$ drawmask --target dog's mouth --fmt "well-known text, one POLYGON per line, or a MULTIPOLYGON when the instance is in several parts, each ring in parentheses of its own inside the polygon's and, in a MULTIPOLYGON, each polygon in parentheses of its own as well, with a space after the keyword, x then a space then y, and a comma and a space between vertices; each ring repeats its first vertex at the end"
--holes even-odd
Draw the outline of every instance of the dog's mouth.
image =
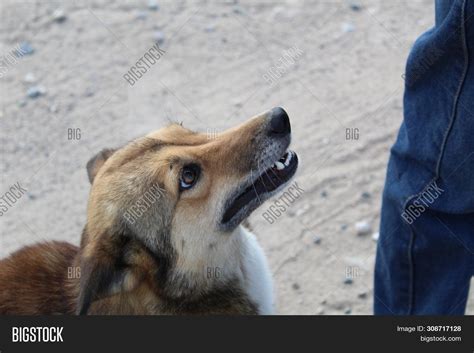
POLYGON ((239 194, 228 205, 222 219, 222 224, 233 226, 239 223, 266 200, 283 185, 287 183, 292 178, 296 171, 298 166, 298 158, 295 152, 287 150, 275 163, 256 178, 239 194))

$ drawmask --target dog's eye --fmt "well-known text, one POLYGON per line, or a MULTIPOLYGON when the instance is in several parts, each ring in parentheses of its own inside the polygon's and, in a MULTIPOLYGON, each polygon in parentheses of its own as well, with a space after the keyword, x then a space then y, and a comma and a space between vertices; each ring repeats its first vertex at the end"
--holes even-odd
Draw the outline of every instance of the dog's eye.
POLYGON ((194 186, 199 177, 200 171, 199 167, 196 165, 188 165, 183 168, 181 172, 180 181, 180 190, 185 190, 189 189, 194 186))

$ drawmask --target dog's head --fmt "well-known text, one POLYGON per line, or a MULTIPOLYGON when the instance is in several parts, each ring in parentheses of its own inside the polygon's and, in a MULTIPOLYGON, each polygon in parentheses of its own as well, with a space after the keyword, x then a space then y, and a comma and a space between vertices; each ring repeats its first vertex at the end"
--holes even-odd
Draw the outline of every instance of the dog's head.
MULTIPOLYGON (((296 171, 298 163, 297 155, 288 149, 291 138, 291 130, 288 115, 282 108, 275 108, 253 118, 241 125, 218 134, 196 133, 176 124, 155 131, 116 150, 104 150, 91 159, 87 166, 89 178, 92 184, 88 208, 87 239, 83 241, 83 256, 91 258, 97 255, 98 244, 105 238, 110 243, 120 244, 122 235, 139 240, 153 254, 180 272, 198 272, 219 262, 219 257, 230 257, 229 252, 232 247, 232 235, 237 226, 267 199, 289 181, 296 171)), ((104 245, 101 254, 111 255, 117 252, 104 245)))

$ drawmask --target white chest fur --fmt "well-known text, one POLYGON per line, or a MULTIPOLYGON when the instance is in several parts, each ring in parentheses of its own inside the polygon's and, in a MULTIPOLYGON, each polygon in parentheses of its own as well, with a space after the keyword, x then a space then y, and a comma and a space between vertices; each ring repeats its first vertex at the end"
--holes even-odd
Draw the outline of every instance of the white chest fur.
POLYGON ((174 227, 175 231, 171 238, 174 242, 174 248, 178 250, 177 266, 174 275, 178 278, 186 278, 188 284, 185 288, 198 288, 202 291, 212 288, 220 282, 224 283, 228 280, 238 280, 240 287, 257 307, 259 314, 268 315, 274 312, 272 277, 263 251, 257 241, 256 237, 242 226, 237 227, 232 234, 213 233, 206 231, 206 227, 202 227, 203 231, 199 231, 200 228, 191 228, 183 224, 178 224, 174 227), (213 276, 215 269, 220 270, 213 276))
POLYGON ((274 313, 274 308, 273 287, 272 278, 264 252, 258 243, 255 235, 251 233, 243 227, 239 227, 243 241, 242 257, 244 284, 244 289, 253 302, 257 304, 258 308, 259 314, 264 315, 269 315, 274 313))

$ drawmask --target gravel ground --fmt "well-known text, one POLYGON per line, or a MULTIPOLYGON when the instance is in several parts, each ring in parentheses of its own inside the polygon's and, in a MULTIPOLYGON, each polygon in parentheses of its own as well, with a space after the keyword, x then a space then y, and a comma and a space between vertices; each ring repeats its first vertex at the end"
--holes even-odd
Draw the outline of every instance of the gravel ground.
MULTIPOLYGON (((218 1, 160 1, 156 7, 154 1, 6 1, 0 3, 0 53, 4 55, 21 45, 24 55, 9 62, 0 80, 1 98, 0 122, 2 191, 19 181, 29 192, 1 217, 0 258, 26 244, 48 239, 62 239, 78 244, 84 222, 89 186, 85 169, 87 160, 101 148, 117 146, 174 120, 183 121, 185 126, 202 131, 219 132, 273 106, 282 106, 289 112, 293 129, 293 149, 297 151, 302 162, 295 181, 306 191, 271 225, 261 216, 275 199, 269 201, 253 214, 250 221, 267 254, 275 278, 278 312, 282 314, 370 314, 372 310, 372 281, 376 242, 371 237, 378 227, 381 195, 389 150, 402 119, 403 70, 409 49, 416 37, 434 24, 433 1, 261 1, 257 2, 218 1), (167 52, 131 87, 121 76, 157 42, 167 52), (294 56, 275 76, 275 67, 281 57, 294 56), (367 235, 357 235, 356 223, 363 221, 368 229, 367 235), (80 131, 80 138, 71 139, 70 131, 80 131)), ((472 293, 468 311, 474 314, 474 302, 472 293)))

